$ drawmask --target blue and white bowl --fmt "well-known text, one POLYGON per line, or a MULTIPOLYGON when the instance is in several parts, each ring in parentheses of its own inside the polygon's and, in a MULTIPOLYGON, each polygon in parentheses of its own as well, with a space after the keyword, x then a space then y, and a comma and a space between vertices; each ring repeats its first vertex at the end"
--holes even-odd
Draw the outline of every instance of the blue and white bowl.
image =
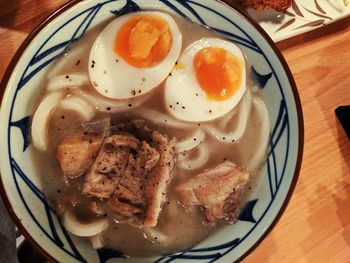
POLYGON ((28 127, 34 110, 32 100, 49 65, 72 43, 96 25, 114 16, 143 9, 155 9, 164 10, 184 17, 213 29, 238 44, 245 53, 264 96, 269 110, 272 130, 267 158, 256 193, 250 197, 241 213, 237 224, 224 227, 192 249, 175 254, 149 259, 127 259, 136 262, 185 262, 189 260, 200 262, 226 262, 239 261, 254 249, 272 229, 285 209, 296 183, 301 163, 303 147, 303 118, 297 90, 289 69, 280 53, 267 35, 262 31, 260 27, 244 14, 214 0, 89 0, 83 1, 75 0, 62 7, 33 31, 20 48, 13 59, 1 83, 1 90, 4 91, 1 107, 0 132, 1 166, 1 194, 17 226, 36 247, 52 261, 69 262, 125 262, 125 256, 119 252, 106 249, 93 250, 88 242, 71 235, 66 231, 56 213, 50 206, 43 195, 43 189, 28 150, 30 143, 28 127))

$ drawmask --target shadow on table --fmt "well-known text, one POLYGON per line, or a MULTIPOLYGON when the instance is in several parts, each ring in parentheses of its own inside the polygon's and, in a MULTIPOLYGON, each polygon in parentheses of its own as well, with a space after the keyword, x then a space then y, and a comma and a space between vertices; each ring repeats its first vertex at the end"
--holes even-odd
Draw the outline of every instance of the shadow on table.
POLYGON ((0 0, 0 27, 6 28, 17 31, 25 33, 29 33, 41 22, 60 6, 64 4, 68 0, 64 1, 60 1, 57 3, 45 0, 0 0))
MULTIPOLYGON (((350 183, 350 142, 348 138, 345 134, 345 132, 342 127, 338 120, 336 122, 337 137, 338 139, 338 145, 344 159, 344 161, 347 165, 348 169, 343 171, 344 176, 346 176, 350 183)), ((350 201, 350 197, 349 200, 347 201, 350 201)))
POLYGON ((336 182, 336 189, 342 189, 342 195, 336 195, 332 196, 336 204, 337 210, 336 212, 340 222, 343 226, 342 235, 347 244, 350 246, 350 213, 344 211, 345 208, 349 207, 350 203, 350 143, 348 139, 344 134, 345 134, 339 122, 337 122, 338 142, 340 150, 344 159, 344 161, 347 165, 347 169, 343 169, 343 181, 336 182))
POLYGON ((325 25, 327 26, 320 27, 312 31, 307 32, 300 35, 295 36, 285 40, 278 42, 277 45, 280 50, 285 50, 289 48, 297 46, 304 43, 319 39, 327 35, 330 35, 335 34, 344 30, 349 27, 350 27, 350 17, 349 17, 342 19, 331 24, 325 25))
POLYGON ((0 14, 0 27, 8 28, 12 28, 13 24, 14 25, 17 14, 19 2, 19 0, 14 0, 10 1, 6 0, 0 0, 0 7, 1 5, 0 14))
MULTIPOLYGON (((341 105, 350 104, 350 93, 343 91, 347 90, 350 85, 350 79, 344 76, 344 78, 340 78, 338 85, 330 87, 329 91, 326 91, 315 83, 315 98, 322 113, 325 127, 326 125, 332 132, 328 135, 334 138, 334 140, 337 145, 336 150, 340 151, 341 155, 341 160, 337 164, 341 174, 340 178, 334 179, 333 183, 328 185, 319 185, 318 188, 317 193, 322 193, 319 197, 324 197, 331 198, 335 204, 334 208, 328 213, 335 213, 341 225, 342 225, 341 234, 344 240, 350 248, 350 213, 344 210, 350 206, 350 142, 337 118, 335 111, 336 107, 341 105), (329 97, 334 97, 334 102, 330 102, 329 97)), ((326 85, 332 83, 329 79, 336 77, 332 72, 337 70, 335 69, 329 69, 330 65, 327 66, 328 72, 322 80, 326 85)), ((347 19, 346 23, 341 27, 336 28, 340 30, 344 29, 350 26, 350 19, 347 19)), ((339 63, 331 64, 335 67, 338 67, 342 65, 341 60, 339 63)), ((320 211, 319 215, 325 215, 325 211, 320 211)), ((310 221, 315 220, 321 220, 323 219, 310 218, 310 221)), ((348 47, 342 47, 344 52, 348 47)), ((326 176, 332 177, 332 173, 326 176)), ((333 158, 330 154, 328 158, 333 158)), ((319 200, 313 200, 317 202, 319 200)))
MULTIPOLYGON (((349 207, 350 203, 350 143, 345 134, 340 124, 337 122, 335 128, 337 132, 337 136, 338 148, 341 152, 343 159, 340 165, 341 175, 342 175, 341 179, 335 180, 329 184, 318 184, 315 190, 315 194, 312 198, 308 200, 309 206, 313 209, 312 213, 308 214, 308 224, 309 222, 311 232, 306 235, 304 246, 301 248, 303 249, 305 258, 310 262, 314 262, 314 254, 309 252, 314 249, 315 243, 312 241, 316 239, 313 237, 318 235, 326 238, 330 235, 335 234, 334 230, 337 227, 332 227, 332 219, 335 225, 341 225, 340 234, 346 244, 350 247, 350 213, 344 210, 349 207), (334 208, 327 210, 330 207, 326 204, 334 202, 334 208), (326 200, 330 198, 330 202, 326 200)), ((331 258, 325 250, 324 254, 319 256, 323 257, 324 262, 330 262, 331 258)), ((332 174, 319 174, 319 176, 327 176, 332 177, 332 174)), ((320 244, 327 249, 325 244, 320 244)))
MULTIPOLYGON (((313 229, 308 239, 312 241, 313 236, 323 232, 323 236, 334 233, 331 227, 320 228, 320 226, 325 226, 330 223, 329 218, 333 218, 339 221, 342 226, 340 231, 342 237, 348 246, 350 247, 350 213, 344 210, 349 207, 350 203, 350 142, 346 136, 339 122, 336 122, 336 127, 338 147, 344 160, 341 163, 341 169, 342 179, 334 180, 333 184, 326 185, 318 184, 315 197, 309 202, 314 203, 318 201, 319 205, 313 206, 313 213, 309 216, 308 220, 313 229), (325 212, 326 207, 322 205, 325 198, 331 199, 335 204, 334 209, 325 212)), ((305 251, 305 255, 312 247, 304 246, 305 251)), ((326 175, 332 177, 332 174, 326 175)))
MULTIPOLYGON (((301 90, 302 100, 304 100, 305 133, 305 147, 309 153, 309 160, 303 160, 306 162, 312 160, 314 167, 321 167, 315 175, 313 170, 308 171, 312 176, 319 177, 324 177, 324 180, 318 180, 316 186, 311 184, 315 182, 311 180, 303 180, 304 185, 298 184, 298 186, 305 189, 304 193, 308 193, 307 206, 312 212, 304 214, 307 219, 307 232, 303 236, 301 249, 307 262, 314 262, 314 258, 315 246, 320 246, 324 249, 321 256, 324 262, 331 262, 331 255, 327 254, 327 238, 335 234, 334 231, 339 231, 339 235, 338 240, 343 239, 349 248, 350 246, 350 214, 347 209, 350 205, 350 143, 337 119, 334 111, 336 107, 342 104, 350 103, 350 92, 345 92, 350 85, 350 79, 344 76, 338 76, 335 72, 342 66, 346 67, 347 63, 343 63, 339 58, 334 55, 332 50, 327 49, 327 46, 332 46, 328 43, 314 56, 309 56, 313 60, 304 71, 297 74, 307 74, 310 69, 318 66, 317 74, 310 74, 309 78, 305 80, 304 87, 309 87, 311 88, 301 90), (324 132, 317 134, 311 131, 319 126, 323 126, 327 128, 324 132), (314 149, 323 149, 328 148, 330 154, 318 154, 314 149), (332 169, 322 169, 326 164, 332 166, 335 174, 332 174, 332 169), (310 135, 319 137, 316 145, 314 138, 310 135), (337 85, 333 84, 336 77, 337 85), (315 242, 321 240, 321 245, 315 242), (334 221, 334 227, 331 225, 334 221)), ((347 49, 346 44, 346 40, 341 39, 337 47, 344 51, 347 49)), ((347 24, 340 27, 343 29, 348 28, 350 24, 348 19, 347 24)), ((302 63, 302 57, 296 61, 302 63)), ((337 30, 341 30, 339 26, 337 30)))

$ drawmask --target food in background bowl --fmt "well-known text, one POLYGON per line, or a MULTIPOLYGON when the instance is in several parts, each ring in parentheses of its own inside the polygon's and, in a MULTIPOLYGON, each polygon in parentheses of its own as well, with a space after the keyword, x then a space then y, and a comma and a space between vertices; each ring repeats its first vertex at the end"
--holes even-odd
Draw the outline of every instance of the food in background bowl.
POLYGON ((253 8, 258 10, 262 10, 271 8, 281 12, 285 11, 292 5, 292 1, 295 1, 293 0, 222 0, 225 2, 230 5, 237 5, 241 6, 245 8, 253 8))
POLYGON ((131 256, 151 256, 176 252, 192 247, 226 223, 236 223, 243 196, 247 195, 248 189, 253 190, 266 157, 270 126, 268 111, 254 80, 250 78, 249 62, 236 44, 211 31, 187 20, 158 11, 146 11, 119 16, 107 25, 97 28, 73 45, 68 53, 58 60, 47 73, 44 83, 44 92, 34 115, 32 125, 32 135, 34 146, 38 149, 32 156, 45 164, 45 180, 56 182, 46 185, 46 194, 62 216, 65 227, 74 235, 89 237, 94 248, 109 247, 131 256), (86 50, 79 54, 76 49, 86 50))

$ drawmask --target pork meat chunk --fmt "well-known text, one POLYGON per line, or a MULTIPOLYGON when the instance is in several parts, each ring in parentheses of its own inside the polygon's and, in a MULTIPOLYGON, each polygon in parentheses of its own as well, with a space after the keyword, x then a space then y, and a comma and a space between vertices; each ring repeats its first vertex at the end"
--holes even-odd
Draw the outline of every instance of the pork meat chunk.
POLYGON ((111 197, 120 181, 124 175, 128 164, 129 155, 131 149, 136 149, 138 144, 140 143, 134 136, 128 135, 114 135, 107 138, 95 161, 89 170, 84 180, 83 193, 92 196, 100 198, 107 198, 111 197))
POLYGON ((171 179, 176 160, 174 148, 175 140, 170 141, 166 136, 156 131, 148 131, 150 144, 143 140, 135 155, 130 154, 127 168, 123 177, 117 187, 112 198, 108 202, 109 207, 114 211, 128 218, 136 218, 143 225, 147 227, 151 227, 156 225, 166 193, 166 189, 171 179))
POLYGON ((249 175, 248 172, 230 161, 225 161, 225 162, 212 169, 208 170, 193 177, 184 183, 179 185, 176 189, 180 202, 186 206, 202 206, 205 210, 205 214, 208 221, 213 222, 222 219, 230 223, 236 223, 242 194, 244 192, 245 186, 249 179, 249 175))
POLYGON ((57 146, 56 153, 56 157, 59 162, 64 176, 71 178, 79 177, 81 175, 88 169, 96 157, 102 145, 104 137, 100 136, 86 136, 79 134, 72 134, 64 137, 60 140, 57 146))
POLYGON ((166 197, 167 187, 170 182, 172 178, 174 168, 176 163, 176 159, 175 146, 176 140, 175 138, 169 141, 168 137, 156 131, 153 131, 151 137, 156 149, 160 155, 159 160, 157 164, 150 172, 147 176, 145 184, 145 190, 148 206, 143 222, 144 226, 153 227, 157 225, 158 218, 161 211, 162 205, 166 197))
POLYGON ((142 209, 135 206, 131 204, 119 201, 119 199, 117 198, 112 198, 108 200, 108 206, 114 211, 123 216, 127 218, 133 218, 138 216, 139 215, 141 216, 143 213, 142 209))
POLYGON ((115 193, 113 197, 119 199, 119 201, 131 204, 132 205, 143 208, 146 204, 144 192, 143 187, 145 179, 145 172, 141 170, 137 170, 136 165, 136 161, 133 155, 129 155, 129 161, 128 166, 123 177, 117 187, 115 193))
POLYGON ((141 221, 145 216, 147 210, 148 202, 145 190, 146 181, 149 173, 158 163, 160 156, 159 152, 154 148, 150 146, 147 142, 143 141, 135 156, 130 154, 127 168, 124 175, 116 189, 113 197, 109 200, 108 204, 112 210, 124 216, 131 217, 135 217, 141 221))
POLYGON ((160 156, 159 152, 154 148, 151 147, 147 142, 143 141, 142 142, 142 146, 140 150, 137 155, 136 163, 135 167, 138 171, 142 171, 143 170, 146 172, 150 171, 158 163, 160 156))

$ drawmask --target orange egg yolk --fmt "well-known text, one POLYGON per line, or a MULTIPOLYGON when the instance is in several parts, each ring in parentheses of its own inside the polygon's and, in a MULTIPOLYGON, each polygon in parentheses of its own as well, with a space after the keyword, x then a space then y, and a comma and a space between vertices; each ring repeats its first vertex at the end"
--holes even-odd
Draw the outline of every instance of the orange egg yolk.
POLYGON ((145 68, 154 66, 160 63, 166 56, 171 48, 172 38, 168 23, 163 19, 157 16, 144 16, 138 15, 127 20, 117 33, 114 44, 114 51, 124 60, 131 65, 138 68, 145 68))
POLYGON ((230 52, 222 48, 212 47, 208 47, 200 50, 195 56, 193 64, 197 80, 201 88, 210 100, 221 101, 226 100, 234 95, 239 88, 242 80, 241 78, 243 62, 230 52))

